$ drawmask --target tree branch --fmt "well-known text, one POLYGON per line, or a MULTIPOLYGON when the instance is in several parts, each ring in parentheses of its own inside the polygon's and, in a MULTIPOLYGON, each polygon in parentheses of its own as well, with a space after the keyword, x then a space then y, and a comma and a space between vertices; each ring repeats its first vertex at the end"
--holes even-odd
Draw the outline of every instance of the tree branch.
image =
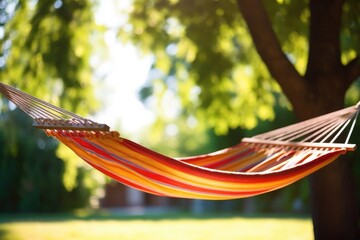
POLYGON ((340 42, 340 32, 342 7, 344 0, 335 0, 331 1, 325 0, 310 0, 310 7, 311 14, 310 25, 309 52, 307 70, 305 76, 307 79, 316 78, 320 75, 329 75, 336 73, 340 73, 342 67, 341 63, 340 42))
POLYGON ((260 56, 266 65, 271 74, 281 86, 285 94, 293 105, 302 102, 302 101, 298 99, 302 99, 301 93, 305 92, 306 85, 300 75, 288 59, 282 50, 279 42, 273 30, 270 20, 262 3, 261 0, 237 0, 239 8, 246 22, 256 48, 260 56))

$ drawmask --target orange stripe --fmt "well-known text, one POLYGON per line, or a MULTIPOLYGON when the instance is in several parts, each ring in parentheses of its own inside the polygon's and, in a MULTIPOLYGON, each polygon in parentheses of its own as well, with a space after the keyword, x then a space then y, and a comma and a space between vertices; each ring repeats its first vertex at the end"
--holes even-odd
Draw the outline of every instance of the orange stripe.
MULTIPOLYGON (((303 157, 294 166, 281 170, 277 170, 273 169, 271 173, 257 172, 259 173, 246 173, 216 170, 190 164, 186 159, 181 161, 164 156, 143 147, 126 139, 114 137, 99 138, 95 137, 72 137, 54 134, 57 138, 69 147, 83 159, 99 170, 121 182, 144 191, 159 195, 178 197, 196 198, 205 199, 231 199, 251 196, 283 187, 310 174, 325 165, 337 158, 338 155, 345 151, 339 150, 334 150, 327 153, 319 153, 319 156, 307 163, 302 163, 303 157), (88 151, 80 145, 81 141, 86 141, 89 147, 88 151), (120 162, 120 157, 124 159, 123 165, 120 162)), ((258 162, 258 158, 265 156, 267 152, 271 159, 271 150, 260 150, 259 153, 254 155, 254 159, 247 157, 238 160, 250 163, 258 162)), ((231 151, 215 154, 218 161, 222 161, 221 155, 226 159, 236 156, 236 152, 233 148, 231 151)), ((213 160, 214 156, 201 155, 202 160, 207 158, 213 160)), ((229 163, 229 167, 235 167, 238 163, 236 161, 229 163)), ((237 149, 242 152, 245 146, 242 146, 237 149)), ((191 162, 197 158, 194 157, 189 160, 191 162)))

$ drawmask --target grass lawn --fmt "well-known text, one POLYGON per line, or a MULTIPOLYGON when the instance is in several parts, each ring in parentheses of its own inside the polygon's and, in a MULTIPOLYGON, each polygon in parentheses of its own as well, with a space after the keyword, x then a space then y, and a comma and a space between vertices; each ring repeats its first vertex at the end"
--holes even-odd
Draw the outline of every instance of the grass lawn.
POLYGON ((0 239, 5 240, 31 240, 35 239, 40 240, 62 240, 66 239, 73 240, 85 240, 104 239, 108 240, 117 239, 132 240, 136 239, 143 240, 204 240, 259 239, 274 239, 278 240, 285 239, 297 239, 301 240, 306 239, 313 239, 312 232, 312 226, 310 218, 285 216, 259 216, 215 215, 204 216, 198 217, 190 215, 179 214, 148 216, 119 216, 112 214, 101 213, 83 215, 75 214, 35 215, 0 215, 0 239))

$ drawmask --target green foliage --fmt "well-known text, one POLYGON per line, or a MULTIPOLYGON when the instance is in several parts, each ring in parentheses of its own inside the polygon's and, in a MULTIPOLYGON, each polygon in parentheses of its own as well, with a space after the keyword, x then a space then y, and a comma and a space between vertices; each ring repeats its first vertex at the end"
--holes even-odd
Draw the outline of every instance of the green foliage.
POLYGON ((343 9, 344 13, 342 17, 342 22, 343 26, 342 31, 340 37, 341 41, 342 53, 343 62, 346 63, 353 59, 354 57, 359 56, 360 50, 360 13, 359 15, 360 7, 360 2, 355 0, 346 1, 343 9))
MULTIPOLYGON (((200 123, 214 128, 218 134, 224 134, 231 128, 241 127, 254 128, 259 120, 274 120, 274 112, 272 108, 276 103, 276 99, 272 94, 281 92, 280 87, 274 82, 256 51, 238 7, 236 1, 209 1, 205 2, 184 0, 179 1, 155 0, 135 0, 132 10, 128 12, 129 18, 128 24, 119 31, 119 37, 125 41, 129 40, 136 44, 145 52, 150 52, 154 54, 155 60, 153 67, 155 73, 151 75, 147 88, 154 87, 153 95, 161 99, 166 91, 172 91, 179 97, 181 104, 180 114, 196 117, 200 123), (157 85, 162 85, 159 92, 157 85)), ((294 1, 279 0, 277 1, 263 1, 283 51, 300 74, 304 74, 306 70, 309 45, 308 41, 310 17, 309 0, 294 1)), ((359 2, 355 0, 347 0, 344 6, 342 20, 341 39, 342 57, 345 64, 355 57, 359 50, 359 2)), ((286 102, 285 96, 280 96, 279 103, 286 102)), ((160 113, 163 109, 157 109, 160 113)))
POLYGON ((91 69, 89 60, 92 48, 90 44, 94 41, 92 33, 96 27, 93 21, 92 12, 92 4, 89 0, 71 1, 62 1, 20 1, 11 1, 4 3, 4 10, 9 16, 5 25, 0 29, 5 32, 1 39, 1 49, 3 62, 0 74, 2 81, 11 85, 16 86, 36 96, 81 114, 85 114, 94 109, 93 89, 91 83, 91 69))
POLYGON ((351 106, 357 104, 360 100, 360 78, 352 84, 349 88, 346 93, 345 100, 346 105, 351 106))
MULTIPOLYGON (((161 100, 167 91, 171 91, 178 97, 181 104, 181 114, 196 117, 200 123, 210 127, 214 127, 217 133, 224 134, 231 128, 243 127, 248 128, 254 128, 258 120, 270 120, 274 118, 272 107, 275 103, 274 92, 280 92, 279 86, 271 79, 264 65, 256 52, 237 7, 235 1, 213 1, 209 2, 189 1, 173 1, 157 0, 150 1, 136 0, 133 5, 133 9, 129 14, 129 24, 119 31, 120 39, 130 40, 146 52, 152 52, 156 59, 153 66, 154 72, 149 79, 153 94, 161 100)), ((299 68, 304 68, 304 64, 299 61, 299 68)), ((160 113, 163 109, 157 109, 160 113)))
MULTIPOLYGON (((0 81, 19 88, 44 100, 82 115, 86 115, 94 111, 97 106, 94 97, 92 82, 92 70, 90 64, 90 57, 101 33, 95 31, 100 29, 94 24, 93 13, 94 1, 86 0, 27 1, 23 0, 1 1, 0 8, 1 19, 0 26, 0 81)), ((1 107, 0 137, 2 143, 0 148, 1 162, 0 210, 9 211, 51 211, 68 209, 87 206, 91 195, 101 182, 97 183, 90 175, 90 171, 79 164, 74 163, 74 157, 70 158, 64 157, 64 153, 58 151, 58 143, 42 134, 42 131, 30 129, 31 123, 24 114, 20 114, 10 108, 7 102, 3 100, 1 107)))
POLYGON ((65 163, 54 154, 59 142, 46 136, 43 132, 33 128, 29 119, 24 117, 24 113, 17 109, 1 114, 0 130, 0 142, 2 147, 0 149, 0 212, 6 212, 23 211, 27 212, 32 211, 44 212, 66 210, 87 206, 89 203, 90 196, 94 194, 95 188, 84 185, 89 178, 90 171, 83 168, 78 168, 77 181, 77 185, 73 187, 70 192, 66 189, 62 178, 65 168, 65 163))

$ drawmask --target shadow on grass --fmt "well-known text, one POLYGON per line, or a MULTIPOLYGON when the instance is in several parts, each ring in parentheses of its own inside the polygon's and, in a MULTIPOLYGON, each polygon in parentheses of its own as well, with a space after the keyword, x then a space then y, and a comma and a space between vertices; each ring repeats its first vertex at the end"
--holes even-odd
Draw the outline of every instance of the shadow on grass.
MULTIPOLYGON (((193 219, 197 220, 206 219, 227 219, 234 218, 257 219, 267 219, 271 218, 282 219, 309 219, 310 216, 294 214, 254 214, 228 213, 222 213, 194 214, 183 212, 168 212, 164 211, 160 212, 155 212, 131 215, 126 212, 122 212, 118 210, 96 210, 98 211, 90 210, 82 210, 71 213, 33 213, 11 214, 0 214, 0 223, 19 222, 48 222, 71 221, 78 220, 87 221, 98 220, 96 221, 123 220, 129 221, 136 220, 147 220, 151 221, 164 220, 176 220, 193 219)), ((0 240, 2 235, 7 233, 2 232, 0 227, 0 240)))

